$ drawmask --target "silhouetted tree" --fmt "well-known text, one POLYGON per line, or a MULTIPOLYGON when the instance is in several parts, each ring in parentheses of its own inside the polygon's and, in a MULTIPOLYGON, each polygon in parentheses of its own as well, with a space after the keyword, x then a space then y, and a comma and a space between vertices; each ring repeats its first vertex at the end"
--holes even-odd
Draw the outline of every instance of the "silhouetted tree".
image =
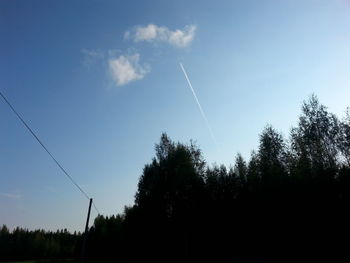
POLYGON ((335 115, 328 112, 325 106, 321 105, 314 94, 307 102, 304 102, 302 109, 302 114, 299 119, 299 123, 297 128, 292 129, 291 134, 292 147, 296 161, 296 166, 303 175, 312 177, 324 175, 327 170, 328 172, 328 176, 333 176, 337 168, 337 161, 338 153, 336 140, 337 140, 340 128, 338 120, 335 115))
POLYGON ((267 126, 263 131, 260 137, 260 142, 258 154, 259 165, 260 175, 263 183, 267 184, 280 183, 285 178, 287 174, 286 163, 286 159, 285 144, 281 135, 274 130, 271 126, 267 126))
POLYGON ((248 170, 247 165, 245 161, 240 153, 238 153, 235 159, 235 163, 234 170, 235 173, 239 178, 242 185, 246 183, 247 179, 248 170))
POLYGON ((347 108, 346 115, 342 122, 340 122, 340 130, 338 136, 336 137, 337 141, 337 146, 346 162, 347 165, 350 166, 350 108, 347 108))
POLYGON ((39 230, 31 231, 17 227, 11 232, 4 224, 0 229, 0 260, 17 260, 40 259, 62 259, 73 258, 77 256, 77 248, 81 235, 76 233, 74 234, 69 233, 66 229, 55 232, 47 232, 43 230, 39 230))
MULTIPOLYGON (((159 143, 155 145, 155 156, 150 163, 145 165, 138 184, 134 205, 127 207, 119 215, 105 216, 99 215, 90 229, 87 238, 88 256, 90 260, 149 261, 184 261, 241 262, 241 255, 257 255, 259 259, 275 258, 279 253, 284 256, 278 260, 289 260, 300 261, 305 258, 305 253, 311 253, 314 261, 316 256, 326 252, 331 253, 333 263, 335 256, 340 254, 347 255, 348 248, 350 191, 350 119, 349 112, 341 122, 319 102, 314 94, 308 101, 304 102, 298 124, 291 131, 290 140, 286 141, 272 126, 266 126, 261 133, 257 152, 253 151, 247 163, 239 153, 232 169, 222 165, 207 166, 200 150, 192 141, 189 145, 172 141, 166 134, 162 134, 159 143), (300 257, 293 260, 292 255, 300 257)), ((0 259, 5 260, 65 258, 77 255, 81 245, 81 235, 62 230, 54 233, 40 230, 32 231, 16 228, 12 232, 4 225, 0 230, 0 259)))

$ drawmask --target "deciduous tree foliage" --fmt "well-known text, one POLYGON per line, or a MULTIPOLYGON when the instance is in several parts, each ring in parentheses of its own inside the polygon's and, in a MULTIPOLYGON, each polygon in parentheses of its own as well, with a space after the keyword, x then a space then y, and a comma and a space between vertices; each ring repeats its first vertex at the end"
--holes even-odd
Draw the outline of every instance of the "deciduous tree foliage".
MULTIPOLYGON (((341 121, 313 96, 303 103, 302 110, 297 127, 291 129, 290 138, 287 140, 270 125, 266 126, 260 135, 259 147, 246 162, 240 153, 235 157, 233 169, 222 165, 207 166, 202 156, 200 149, 192 143, 188 145, 174 142, 164 133, 155 148, 155 158, 145 166, 139 182, 134 205, 126 210, 119 223, 121 241, 114 247, 119 258, 137 258, 168 261, 193 259, 208 260, 239 260, 239 255, 250 255, 269 256, 281 253, 285 255, 301 255, 305 252, 313 253, 314 256, 329 252, 337 253, 346 251, 348 241, 339 241, 349 232, 348 219, 350 170, 349 163, 350 127, 349 114, 341 121)), ((97 257, 109 254, 103 251, 107 248, 101 243, 97 257)))
POLYGON ((80 248, 81 238, 81 234, 74 232, 73 234, 68 232, 67 229, 62 230, 58 230, 55 232, 40 230, 31 231, 18 227, 11 231, 4 225, 0 229, 0 261, 15 260, 44 259, 64 259, 77 257, 79 251, 76 251, 80 248))
MULTIPOLYGON (((313 96, 303 103, 302 110, 297 126, 291 129, 290 136, 287 140, 271 126, 266 126, 260 135, 258 150, 252 152, 249 160, 245 160, 241 154, 236 155, 233 167, 228 168, 222 165, 207 166, 199 148, 193 142, 186 144, 172 141, 166 134, 162 134, 160 141, 155 147, 155 156, 150 163, 146 164, 140 177, 134 205, 125 208, 124 212, 115 216, 98 216, 88 234, 88 257, 92 260, 107 259, 169 261, 201 260, 222 261, 240 261, 242 256, 252 256, 252 260, 264 259, 282 254, 281 262, 291 259, 305 259, 304 252, 312 254, 313 258, 331 253, 333 261, 335 256, 342 254, 346 256, 348 250, 350 190, 350 121, 349 112, 341 121, 313 96)), ((15 236, 15 231, 11 234, 4 228, 0 231, 1 243, 10 235, 15 236)), ((35 234, 31 239, 32 244, 36 244, 35 234)))

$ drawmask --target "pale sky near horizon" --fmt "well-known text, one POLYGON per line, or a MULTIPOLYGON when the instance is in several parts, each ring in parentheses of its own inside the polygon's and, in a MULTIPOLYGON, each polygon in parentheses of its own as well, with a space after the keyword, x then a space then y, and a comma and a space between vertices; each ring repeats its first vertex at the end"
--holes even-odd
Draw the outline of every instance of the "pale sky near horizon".
MULTIPOLYGON (((0 89, 56 157, 88 194, 92 196, 102 214, 110 215, 122 212, 124 205, 132 205, 142 167, 154 157, 154 146, 159 140, 161 133, 165 132, 175 141, 187 142, 191 139, 196 141, 209 165, 213 163, 231 165, 237 151, 249 159, 250 152, 257 147, 259 134, 266 124, 271 124, 287 138, 291 127, 296 125, 302 102, 313 93, 333 112, 340 116, 350 104, 350 0, 298 0, 184 1, 32 1, 2 0, 0 4, 0 89), (179 63, 183 64, 203 111, 201 113, 179 63), (208 129, 203 113, 209 122, 214 138, 208 129)), ((0 225, 5 224, 11 228, 18 226, 29 228, 83 230, 88 202, 63 174, 0 98, 0 225)))

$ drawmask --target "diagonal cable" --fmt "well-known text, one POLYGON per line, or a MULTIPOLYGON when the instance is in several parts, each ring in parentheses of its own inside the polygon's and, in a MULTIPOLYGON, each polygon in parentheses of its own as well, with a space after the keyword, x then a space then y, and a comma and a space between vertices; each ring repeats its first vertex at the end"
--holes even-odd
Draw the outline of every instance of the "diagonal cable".
POLYGON ((95 210, 97 211, 98 215, 100 215, 100 214, 99 210, 98 210, 96 205, 94 201, 92 203, 93 205, 95 210))
MULTIPOLYGON (((91 199, 90 198, 88 195, 78 184, 72 177, 63 167, 51 153, 48 149, 43 143, 29 126, 24 120, 21 116, 10 103, 0 90, 0 94, 6 103, 20 120, 23 124, 29 131, 42 147, 49 155, 61 170, 68 178, 79 190, 87 199, 91 199)), ((95 204, 94 205, 94 206, 97 212, 99 213, 99 212, 95 204)))

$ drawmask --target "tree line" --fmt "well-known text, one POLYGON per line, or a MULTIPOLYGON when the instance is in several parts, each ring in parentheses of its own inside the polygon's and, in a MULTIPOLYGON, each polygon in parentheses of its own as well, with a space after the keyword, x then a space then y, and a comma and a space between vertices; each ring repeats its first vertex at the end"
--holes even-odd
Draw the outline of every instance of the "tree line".
POLYGON ((40 230, 28 231, 30 230, 18 227, 10 231, 7 226, 4 225, 0 227, 0 261, 40 259, 60 259, 77 258, 79 255, 79 250, 82 242, 81 238, 82 236, 80 232, 69 233, 67 229, 57 230, 56 232, 40 230))
POLYGON ((319 102, 316 96, 312 95, 302 106, 302 110, 297 126, 291 129, 289 138, 285 138, 270 125, 266 126, 260 135, 258 149, 252 152, 249 160, 245 160, 241 154, 237 154, 232 167, 207 165, 198 146, 192 142, 187 144, 172 141, 166 134, 162 134, 160 141, 155 147, 155 156, 150 163, 145 165, 138 184, 134 205, 125 209, 124 213, 110 217, 98 216, 89 232, 89 258, 94 259, 106 258, 113 259, 122 258, 146 259, 167 261, 202 260, 223 261, 239 259, 239 256, 269 256, 284 255, 283 261, 292 256, 301 255, 306 252, 314 256, 319 255, 330 254, 334 257, 348 251, 350 183, 350 115, 348 109, 344 118, 340 119, 319 102))
POLYGON ((98 215, 88 233, 87 250, 89 260, 99 260, 104 259, 170 261, 202 260, 221 261, 239 260, 241 256, 266 257, 280 255, 284 255, 283 261, 306 252, 318 256, 327 254, 336 255, 346 254, 349 246, 350 164, 350 114, 348 109, 342 120, 333 114, 312 95, 302 106, 302 110, 297 126, 291 129, 289 137, 285 138, 275 129, 269 125, 264 128, 259 137, 259 146, 246 161, 240 153, 235 156, 233 166, 215 165, 210 166, 205 161, 199 147, 192 141, 188 144, 172 141, 166 134, 162 134, 159 142, 155 147, 155 156, 150 163, 145 165, 139 180, 134 205, 125 208, 123 213, 111 216, 98 215))

